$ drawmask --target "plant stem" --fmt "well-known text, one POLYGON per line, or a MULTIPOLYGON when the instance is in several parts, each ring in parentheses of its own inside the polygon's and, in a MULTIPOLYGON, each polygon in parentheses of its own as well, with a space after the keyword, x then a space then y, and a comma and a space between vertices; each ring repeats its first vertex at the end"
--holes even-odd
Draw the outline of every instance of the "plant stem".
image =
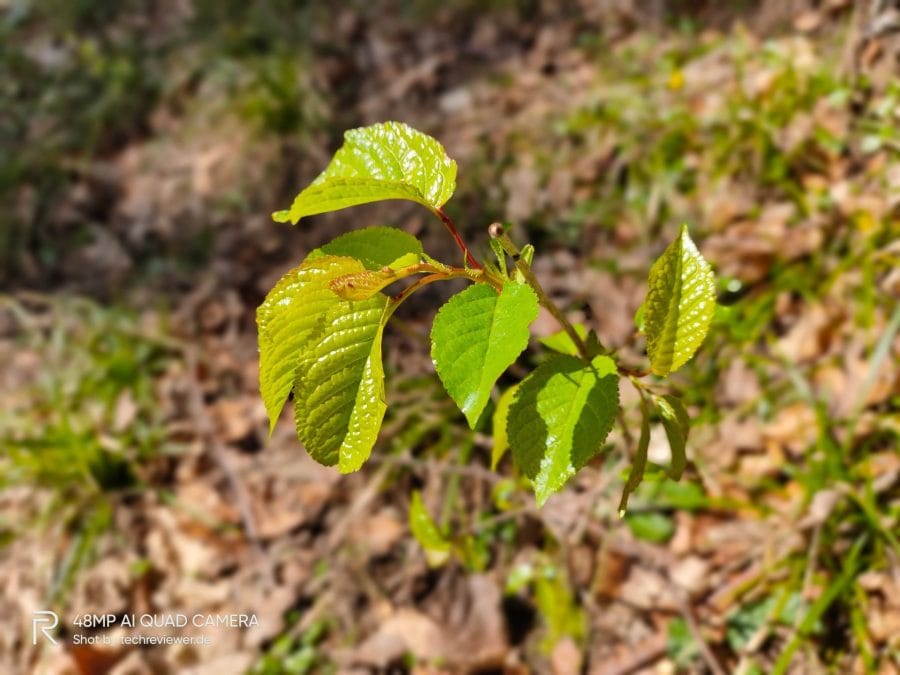
POLYGON ((562 327, 576 346, 580 355, 588 363, 590 359, 586 344, 560 309, 546 293, 531 269, 521 258, 519 249, 505 232, 499 223, 494 223, 489 228, 489 233, 492 238, 498 241, 513 261, 517 269, 537 295, 540 305, 546 308, 562 327))
POLYGON ((650 373, 649 369, 629 366, 624 365, 620 363, 617 363, 617 370, 623 375, 630 377, 647 377, 650 373))
POLYGON ((419 271, 426 271, 431 273, 418 279, 392 298, 388 311, 388 317, 410 296, 423 287, 437 281, 448 280, 458 278, 464 278, 476 283, 487 283, 493 287, 499 292, 502 288, 502 284, 493 277, 487 274, 482 270, 473 270, 447 266, 438 266, 424 264, 416 266, 419 271))
POLYGON ((464 254, 467 264, 474 269, 480 270, 484 268, 474 257, 464 242, 458 230, 450 217, 446 214, 442 208, 438 208, 435 212, 441 220, 453 238, 456 244, 464 254))
POLYGON ((397 295, 393 297, 393 307, 398 306, 416 291, 425 286, 436 281, 445 280, 452 277, 439 273, 435 273, 420 278, 408 286, 401 292, 397 295))

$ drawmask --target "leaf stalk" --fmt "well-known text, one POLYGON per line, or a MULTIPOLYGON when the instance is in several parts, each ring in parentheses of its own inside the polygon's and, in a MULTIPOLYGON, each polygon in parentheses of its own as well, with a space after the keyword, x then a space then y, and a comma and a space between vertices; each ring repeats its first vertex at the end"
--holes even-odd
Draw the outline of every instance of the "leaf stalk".
POLYGON ((476 260, 466 245, 454 223, 450 217, 444 212, 443 208, 437 208, 435 212, 447 229, 457 245, 463 253, 467 264, 471 267, 477 270, 482 270, 483 266, 476 260))
POLYGON ((586 362, 590 362, 590 355, 586 344, 562 311, 547 294, 536 277, 528 264, 522 259, 520 250, 505 232, 503 226, 498 223, 493 223, 488 227, 489 235, 500 244, 513 261, 517 269, 538 296, 539 304, 547 309, 562 327, 576 346, 580 355, 586 362))
POLYGON ((483 269, 475 270, 448 266, 427 264, 416 265, 417 271, 430 273, 418 279, 392 298, 388 316, 392 315, 395 310, 409 297, 423 287, 437 281, 448 280, 458 278, 464 278, 476 283, 488 283, 499 292, 502 290, 502 282, 485 273, 483 269))

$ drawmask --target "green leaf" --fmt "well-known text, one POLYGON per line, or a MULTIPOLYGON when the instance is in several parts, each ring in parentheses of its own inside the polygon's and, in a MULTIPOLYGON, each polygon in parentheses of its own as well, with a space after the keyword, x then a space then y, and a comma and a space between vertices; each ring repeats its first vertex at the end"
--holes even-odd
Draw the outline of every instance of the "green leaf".
POLYGON ((686 621, 680 617, 675 617, 669 621, 667 628, 667 654, 678 666, 685 668, 700 655, 700 650, 686 621))
POLYGON ((559 355, 542 364, 522 382, 510 409, 507 432, 514 457, 519 467, 533 482, 538 505, 542 505, 551 494, 559 490, 572 475, 598 453, 612 426, 618 407, 618 377, 615 362, 607 356, 596 356, 589 365, 571 355, 559 355))
POLYGON ((497 239, 491 238, 489 244, 495 256, 496 262, 496 270, 499 276, 505 281, 509 280, 509 275, 506 262, 506 254, 501 243, 497 239))
POLYGON ((650 434, 649 408, 643 395, 641 395, 641 409, 642 417, 640 435, 631 469, 621 497, 618 511, 619 517, 623 517, 626 511, 629 495, 635 491, 642 481, 647 464, 650 434))
POLYGON ((407 253, 396 259, 387 266, 390 270, 399 270, 416 265, 421 264, 422 256, 415 253, 407 253))
POLYGON ((529 286, 508 281, 499 294, 487 284, 476 284, 455 295, 443 306, 435 317, 431 334, 431 354, 438 374, 447 391, 466 416, 473 429, 489 399, 492 387, 498 378, 526 347, 529 339, 529 325, 538 315, 538 299, 529 286))
POLYGON ((671 395, 666 395, 661 397, 654 397, 657 407, 660 412, 662 421, 671 449, 671 463, 668 473, 673 480, 679 480, 686 466, 686 445, 690 424, 689 417, 681 399, 671 395))
POLYGON ((647 349, 653 374, 664 376, 678 369, 690 359, 704 340, 714 313, 716 303, 715 284, 712 270, 689 236, 687 227, 683 226, 680 235, 664 252, 651 268, 648 281, 648 293, 643 306, 643 329, 647 336, 647 349))
POLYGON ((327 255, 349 257, 359 260, 367 270, 379 270, 385 267, 393 266, 398 259, 404 259, 404 266, 416 263, 424 256, 422 244, 418 239, 404 231, 397 228, 382 226, 375 226, 349 232, 310 252, 306 259, 310 260, 327 255))
POLYGON ((507 389, 500 397, 494 412, 492 420, 492 428, 493 442, 491 462, 491 469, 495 470, 509 446, 507 434, 507 421, 510 407, 520 384, 515 384, 507 389))
POLYGON ((535 574, 535 570, 532 564, 528 562, 519 562, 509 571, 504 589, 505 595, 513 595, 520 592, 533 582, 535 574))
POLYGON ((406 199, 420 203, 433 210, 439 209, 454 194, 457 169, 456 163, 448 157, 438 141, 400 122, 387 122, 346 131, 344 144, 335 154, 329 165, 310 186, 299 193, 289 210, 276 212, 273 217, 276 221, 296 223, 303 217, 376 201, 392 199, 406 199))
POLYGON ((789 671, 793 656, 810 634, 814 632, 822 617, 834 601, 838 599, 848 586, 853 584, 860 566, 860 552, 864 550, 869 542, 868 534, 864 533, 858 537, 848 552, 842 554, 841 571, 824 590, 820 592, 799 623, 794 624, 797 629, 790 641, 779 656, 770 672, 774 675, 781 675, 789 671))
POLYGON ((490 537, 483 535, 479 537, 471 535, 467 535, 457 540, 453 549, 463 564, 469 571, 476 572, 481 572, 485 570, 490 562, 491 558, 491 552, 488 544, 491 540, 490 537))
POLYGON ((667 480, 662 480, 656 484, 652 494, 652 501, 657 507, 691 511, 714 508, 721 501, 710 497, 702 487, 696 483, 678 483, 667 480))
MULTIPOLYGON (((578 356, 579 352, 578 348, 565 330, 562 330, 554 334, 544 337, 539 340, 544 346, 557 352, 574 356, 578 356)), ((576 333, 584 340, 588 334, 587 328, 582 324, 576 322, 573 326, 576 333)))
POLYGON ((270 432, 274 427, 283 406, 294 384, 296 368, 303 354, 318 336, 327 309, 341 302, 329 287, 330 282, 341 275, 362 271, 362 263, 348 258, 325 256, 304 263, 284 275, 268 294, 257 310, 260 358, 260 390, 270 422, 270 432))
POLYGON ((381 294, 360 302, 339 301, 327 308, 318 336, 307 344, 303 360, 298 366, 294 388, 295 420, 298 435, 312 457, 324 465, 337 464, 340 471, 346 473, 359 469, 369 456, 378 434, 386 408, 381 344, 388 298, 381 294))
MULTIPOLYGON (((525 266, 530 268, 532 264, 535 251, 533 244, 525 244, 520 251, 520 260, 524 262, 525 266)), ((515 277, 519 283, 523 283, 526 281, 525 276, 522 271, 516 268, 515 277)))
POLYGON ((635 537, 656 543, 664 543, 671 538, 676 528, 670 517, 661 513, 649 512, 651 513, 638 513, 628 514, 624 519, 635 537))
POLYGON ((535 580, 535 600, 539 613, 546 625, 546 633, 540 643, 543 650, 549 653, 561 639, 567 636, 579 641, 583 638, 586 631, 586 617, 583 609, 579 606, 566 578, 560 570, 551 567, 546 569, 535 580))
POLYGON ((413 491, 409 513, 409 526, 412 533, 424 550, 428 564, 433 567, 443 565, 449 558, 452 547, 451 542, 445 537, 431 517, 424 505, 419 491, 413 491))

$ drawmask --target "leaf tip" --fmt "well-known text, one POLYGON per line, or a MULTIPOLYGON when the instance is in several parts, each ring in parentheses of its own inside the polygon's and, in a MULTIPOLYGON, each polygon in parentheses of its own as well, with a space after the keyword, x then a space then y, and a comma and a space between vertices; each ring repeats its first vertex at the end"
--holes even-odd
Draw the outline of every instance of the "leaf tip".
POLYGON ((651 373, 659 377, 666 377, 672 372, 670 367, 659 364, 655 364, 655 365, 651 363, 651 373))
POLYGON ((338 469, 339 473, 344 474, 348 474, 353 473, 359 470, 362 466, 357 462, 353 462, 345 461, 344 456, 340 455, 338 463, 338 469))
MULTIPOLYGON (((537 508, 540 509, 545 505, 548 499, 562 487, 562 485, 553 485, 548 477, 537 476, 534 480, 533 485, 533 489, 535 496, 537 508)), ((563 484, 566 482, 564 479, 563 484)))
POLYGON ((477 408, 471 408, 463 411, 469 428, 474 431, 483 411, 486 406, 486 401, 477 408))

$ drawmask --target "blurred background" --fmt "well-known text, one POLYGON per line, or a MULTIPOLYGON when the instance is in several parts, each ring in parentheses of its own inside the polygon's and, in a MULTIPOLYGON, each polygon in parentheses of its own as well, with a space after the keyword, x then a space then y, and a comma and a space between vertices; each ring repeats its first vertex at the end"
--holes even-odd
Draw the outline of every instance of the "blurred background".
MULTIPOLYGON (((899 673, 900 653, 900 8, 891 0, 776 0, 719 2, 668 0, 350 0, 0 0, 0 673, 556 673, 899 673), (491 472, 491 428, 471 432, 435 377, 426 346, 434 308, 455 289, 433 287, 403 308, 385 340, 389 409, 382 438, 364 471, 344 478, 305 456, 287 412, 271 438, 258 394, 255 308, 275 281, 314 247, 351 228, 389 223, 421 236, 430 254, 455 263, 459 255, 441 226, 420 206, 395 202, 310 218, 294 228, 270 221, 327 163, 347 127, 398 119, 437 137, 460 166, 459 188, 447 208, 476 252, 487 254, 486 224, 512 220, 516 240, 537 245, 536 273, 560 304, 635 361, 643 357, 632 322, 650 265, 685 221, 718 274, 720 307, 705 347, 673 380, 695 420, 689 447, 690 469, 678 484, 665 480, 666 441, 654 430, 649 475, 623 520, 615 512, 638 427, 636 404, 623 387, 623 421, 604 453, 540 511, 508 457, 491 472), (209 645, 75 645, 74 634, 121 635, 124 629, 78 626, 80 615, 146 613, 256 616, 253 627, 137 628, 127 633, 206 635, 209 645), (408 528, 408 509, 414 489, 440 528, 427 556, 408 528), (29 639, 36 610, 59 613, 57 645, 29 639)), ((510 383, 541 359, 536 348, 523 355, 510 383)), ((536 335, 556 330, 541 316, 536 335)))

